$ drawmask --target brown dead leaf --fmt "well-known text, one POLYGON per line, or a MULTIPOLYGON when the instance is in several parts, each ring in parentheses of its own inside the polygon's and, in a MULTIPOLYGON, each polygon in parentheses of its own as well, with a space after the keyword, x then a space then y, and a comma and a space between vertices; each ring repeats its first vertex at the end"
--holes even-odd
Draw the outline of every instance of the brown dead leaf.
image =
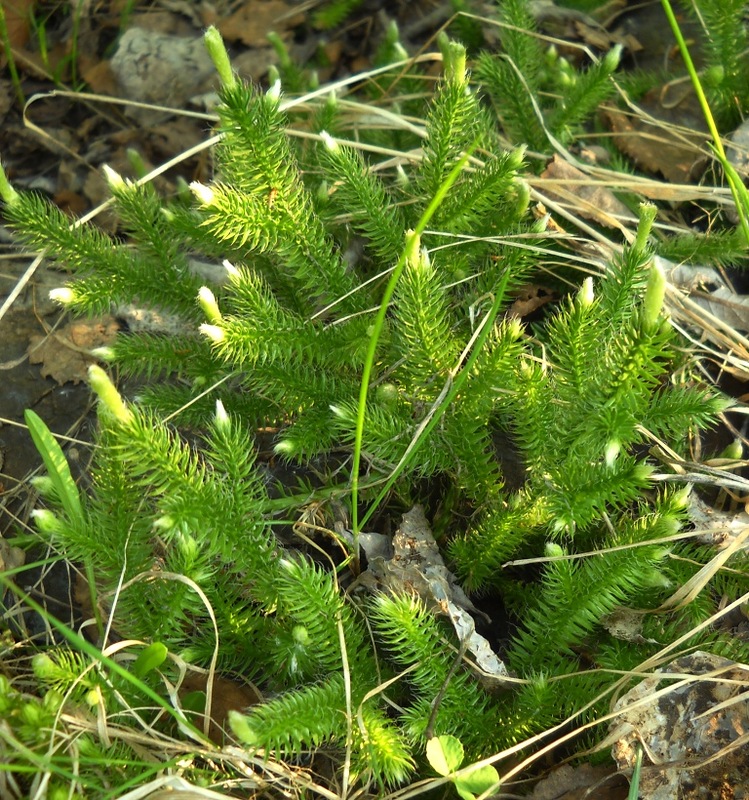
MULTIPOLYGON (((30 39, 30 21, 33 17, 36 0, 1 0, 0 4, 4 14, 7 39, 10 46, 16 50, 22 49, 30 39)), ((0 62, 3 66, 6 62, 4 52, 0 62)))
MULTIPOLYGON (((530 0, 529 9, 544 33, 551 34, 557 39, 581 42, 592 49, 605 52, 619 44, 632 53, 638 52, 644 48, 636 37, 619 29, 610 31, 602 22, 622 10, 627 0, 614 0, 588 13, 546 0, 530 0)), ((580 48, 572 48, 560 43, 563 52, 577 61, 581 58, 580 48)))
POLYGON ((0 79, 0 124, 2 124, 11 108, 15 99, 15 92, 11 80, 4 80, 0 79))
POLYGON ((0 536, 0 573, 4 573, 22 566, 25 562, 25 551, 21 548, 13 546, 0 536))
POLYGON ((81 194, 67 189, 63 189, 55 194, 53 199, 56 206, 65 213, 71 216, 76 217, 81 216, 90 206, 81 194))
POLYGON ((652 173, 661 173, 669 182, 682 184, 693 182, 704 166, 704 156, 699 152, 707 140, 706 125, 693 92, 680 89, 672 91, 668 85, 650 91, 638 105, 655 121, 650 121, 643 116, 635 116, 618 111, 608 110, 601 112, 614 133, 613 140, 618 149, 630 157, 639 167, 652 173))
POLYGON ((659 644, 654 639, 647 639, 642 635, 643 623, 644 619, 643 614, 628 608, 620 607, 600 620, 603 626, 611 636, 618 639, 639 644, 659 644))
POLYGON ((103 61, 97 58, 85 56, 81 55, 78 62, 81 77, 89 87, 91 92, 115 97, 118 93, 118 87, 117 80, 108 61, 103 61))
POLYGON ((216 25, 224 39, 233 42, 240 42, 248 46, 254 47, 266 45, 266 36, 269 31, 274 31, 280 35, 304 21, 304 16, 296 11, 293 6, 283 0, 267 0, 263 3, 256 0, 249 0, 230 16, 218 21, 216 25))
POLYGON ((688 517, 696 533, 696 540, 703 544, 722 549, 728 548, 749 526, 749 511, 745 508, 735 511, 728 512, 717 509, 702 500, 696 493, 692 492, 689 497, 688 517))
POLYGON ((693 301, 710 315, 728 327, 736 331, 749 331, 749 295, 741 295, 736 293, 731 286, 727 284, 720 272, 713 267, 687 264, 676 264, 660 258, 659 262, 670 282, 679 288, 689 293, 693 301))
POLYGON ((607 227, 621 228, 621 222, 616 218, 635 221, 634 215, 605 185, 597 183, 583 172, 555 154, 540 177, 538 185, 541 191, 552 199, 567 206, 573 206, 574 210, 584 217, 607 227))
POLYGON ((71 323, 60 331, 56 331, 46 336, 32 336, 28 350, 30 364, 42 364, 40 372, 43 377, 51 377, 60 385, 69 382, 77 384, 86 379, 88 367, 97 360, 88 351, 111 343, 120 327, 113 317, 107 317, 97 321, 71 323))
POLYGON ((99 320, 84 322, 78 322, 70 323, 66 328, 70 339, 76 347, 90 349, 111 344, 115 337, 119 328, 117 322, 110 316, 99 320))
POLYGON ((531 315, 540 308, 547 304, 558 300, 558 295, 555 291, 543 286, 535 284, 530 284, 519 288, 513 293, 514 299, 510 307, 506 313, 507 317, 522 319, 531 315))
MULTIPOLYGON (((263 701, 262 695, 255 685, 248 682, 238 682, 222 676, 215 676, 212 689, 211 719, 208 733, 210 740, 219 745, 224 744, 224 731, 228 729, 227 719, 230 711, 244 711, 250 706, 255 705, 263 701)), ((208 675, 201 673, 190 673, 183 681, 179 691, 182 696, 188 693, 197 692, 205 693, 208 685, 208 675)), ((202 720, 196 724, 202 728, 202 720)))

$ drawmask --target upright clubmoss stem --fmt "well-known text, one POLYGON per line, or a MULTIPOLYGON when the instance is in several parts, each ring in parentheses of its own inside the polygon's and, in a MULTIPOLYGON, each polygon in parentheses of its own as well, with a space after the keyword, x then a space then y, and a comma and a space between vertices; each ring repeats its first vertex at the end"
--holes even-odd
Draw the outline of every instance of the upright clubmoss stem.
POLYGON ((89 366, 89 382, 92 388, 98 396, 103 405, 119 423, 128 424, 133 418, 133 414, 127 406, 106 372, 96 365, 89 366))
POLYGON ((230 91, 236 86, 237 80, 232 69, 230 59, 222 38, 217 28, 210 26, 205 33, 204 38, 206 48, 215 66, 224 90, 230 91))
POLYGON ((654 260, 650 268, 650 272, 643 302, 643 325, 646 330, 650 331, 655 330, 659 323, 661 316, 665 298, 666 284, 666 277, 661 269, 654 260))
POLYGON ((0 196, 4 201, 10 205, 18 198, 18 194, 10 183, 4 170, 0 162, 0 196))
POLYGON ((636 253, 642 254, 647 246, 649 237, 658 211, 657 207, 651 203, 642 203, 639 209, 639 223, 633 248, 636 253))

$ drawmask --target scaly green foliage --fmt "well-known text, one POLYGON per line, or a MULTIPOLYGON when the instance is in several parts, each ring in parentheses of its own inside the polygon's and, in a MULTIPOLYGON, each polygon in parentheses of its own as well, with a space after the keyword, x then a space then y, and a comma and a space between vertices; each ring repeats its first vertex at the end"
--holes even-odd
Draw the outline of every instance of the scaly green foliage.
MULTIPOLYGON (((114 200, 135 246, 116 245, 90 225, 74 226, 34 195, 0 187, 18 237, 82 277, 56 296, 76 311, 89 312, 133 301, 169 315, 168 329, 123 335, 105 354, 125 373, 153 379, 134 404, 125 403, 100 369, 92 369, 92 384, 101 398, 101 427, 90 492, 76 514, 61 506, 59 492, 47 498, 56 509, 36 516, 41 533, 65 557, 90 563, 123 637, 158 638, 185 660, 244 671, 273 693, 273 698, 231 718, 234 735, 247 746, 290 758, 323 745, 349 755, 353 776, 385 786, 404 782, 416 769, 430 733, 458 736, 473 758, 485 756, 578 709, 606 684, 601 674, 555 680, 580 670, 579 651, 609 664, 633 659, 599 623, 622 603, 658 607, 670 576, 665 549, 647 543, 681 525, 683 495, 652 492, 652 464, 643 446, 654 433, 679 451, 689 431, 707 426, 726 404, 692 380, 663 311, 665 284, 648 241, 655 209, 644 206, 635 243, 577 288, 532 329, 511 314, 508 292, 539 273, 546 227, 529 213, 529 190, 522 177, 525 146, 545 151, 551 135, 566 142, 609 89, 617 52, 579 73, 550 56, 545 73, 526 2, 503 3, 502 55, 479 57, 476 71, 500 114, 501 131, 469 79, 462 46, 442 40, 446 74, 424 108, 423 149, 397 171, 371 170, 356 148, 321 132, 316 151, 304 150, 288 135, 277 84, 263 95, 234 77, 216 31, 208 33, 222 81, 216 178, 210 185, 192 184, 192 202, 162 202, 153 191, 108 173, 114 200), (335 570, 274 535, 274 527, 314 497, 347 501, 356 477, 361 505, 398 525, 398 512, 415 501, 433 504, 435 487, 446 486, 442 547, 467 589, 499 588, 518 621, 504 657, 525 685, 490 695, 458 657, 464 643, 419 599, 395 590, 359 602, 338 584, 350 563, 360 565, 357 536, 337 525, 335 570), (268 465, 258 465, 253 433, 275 427, 274 457, 301 466, 300 486, 282 486, 283 497, 269 499, 268 465), (510 439, 521 463, 520 478, 507 482, 495 446, 500 430, 510 439), (543 554, 550 558, 531 575, 504 574, 505 560, 543 554), (200 283, 190 260, 224 261, 225 275, 200 283), (193 426, 200 439, 189 444, 166 412, 193 426), (387 306, 381 291, 396 265, 400 276, 387 306), (353 477, 349 457, 360 443, 364 469, 353 477), (399 474, 383 507, 374 508, 376 493, 399 474), (500 144, 502 132, 524 145, 507 151, 500 144), (371 364, 370 389, 360 404, 360 389, 371 364), (678 386, 669 377, 677 365, 686 377, 678 386), (374 334, 379 337, 374 359, 366 360, 374 334), (311 489, 311 467, 324 486, 311 489), (383 325, 370 329, 379 306, 383 325), (566 90, 548 101, 546 88, 566 90)), ((335 122, 335 100, 324 111, 335 122)))

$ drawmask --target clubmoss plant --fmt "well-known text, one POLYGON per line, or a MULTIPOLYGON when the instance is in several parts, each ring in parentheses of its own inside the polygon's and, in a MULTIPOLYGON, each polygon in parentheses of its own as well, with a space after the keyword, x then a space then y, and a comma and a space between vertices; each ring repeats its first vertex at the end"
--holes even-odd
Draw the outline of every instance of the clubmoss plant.
MULTIPOLYGON (((581 658, 616 660, 616 640, 600 621, 623 604, 655 609, 668 593, 668 548, 649 542, 676 533, 684 518, 685 494, 655 490, 647 447, 655 435, 682 451, 689 435, 710 424, 727 403, 694 381, 663 310, 665 278, 653 262, 650 236, 656 209, 643 205, 635 240, 532 328, 511 312, 511 292, 541 271, 548 244, 546 220, 533 217, 523 176, 525 147, 503 148, 499 127, 469 79, 463 47, 443 40, 444 76, 426 106, 421 151, 400 159, 399 170, 372 170, 354 144, 321 132, 314 161, 288 136, 279 83, 263 94, 234 76, 216 31, 206 35, 222 84, 215 180, 192 186, 192 202, 161 200, 152 188, 106 173, 129 244, 116 243, 90 225, 74 225, 38 197, 0 182, 8 216, 22 241, 71 271, 75 279, 57 297, 76 313, 92 313, 135 302, 170 315, 169 330, 122 335, 104 354, 124 374, 148 379, 136 402, 125 401, 102 369, 93 366, 90 381, 101 402, 92 491, 73 503, 69 478, 53 482, 39 531, 64 557, 88 563, 121 635, 159 641, 186 661, 240 671, 268 689, 272 699, 230 719, 233 732, 247 747, 290 759, 321 746, 338 749, 344 773, 385 786, 403 782, 420 767, 429 738, 457 737, 471 759, 486 756, 581 708, 606 684, 606 675, 581 673, 560 693, 550 680, 581 669, 581 658), (344 576, 361 568, 357 540, 366 522, 393 522, 415 501, 428 502, 439 484, 447 485, 443 549, 467 589, 499 589, 518 623, 503 656, 523 686, 490 693, 456 657, 463 644, 422 599, 386 591, 358 599, 340 587, 344 576), (324 472, 318 498, 352 503, 353 531, 342 524, 331 534, 341 558, 322 560, 276 536, 274 528, 311 499, 309 491, 285 484, 282 498, 269 498, 269 464, 260 463, 253 436, 258 429, 274 430, 274 458, 324 472), (523 477, 510 489, 495 443, 502 432, 520 453, 523 477), (224 264, 224 275, 207 285, 191 267, 194 256, 224 264), (516 557, 543 559, 532 576, 504 572, 503 563, 516 557), (202 440, 196 446, 181 435, 188 425, 202 440)), ((509 107, 522 142, 542 148, 550 130, 564 139, 597 103, 619 57, 616 51, 577 79, 572 105, 509 107), (539 108, 550 122, 535 127, 539 108)), ((493 99, 538 89, 531 72, 517 85, 512 36, 502 57, 478 64, 493 99)), ((506 21, 528 25, 524 3, 505 3, 506 21)))

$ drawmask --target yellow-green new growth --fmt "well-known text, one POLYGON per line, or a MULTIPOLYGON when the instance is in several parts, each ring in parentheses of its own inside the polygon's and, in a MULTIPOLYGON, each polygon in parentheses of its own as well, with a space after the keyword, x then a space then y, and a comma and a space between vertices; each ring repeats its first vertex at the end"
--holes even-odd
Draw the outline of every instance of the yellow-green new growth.
POLYGON ((231 90, 236 86, 237 80, 234 74, 229 56, 220 33, 215 26, 210 26, 206 31, 204 38, 206 48, 213 62, 222 84, 224 90, 231 90))
POLYGON ((96 365, 90 365, 88 372, 89 382, 92 388, 99 398, 104 408, 120 423, 127 424, 133 420, 133 414, 124 401, 118 391, 105 371, 96 365))
POLYGON ((18 198, 18 194, 13 188, 8 179, 1 162, 0 163, 0 196, 4 201, 10 205, 14 203, 18 198))

